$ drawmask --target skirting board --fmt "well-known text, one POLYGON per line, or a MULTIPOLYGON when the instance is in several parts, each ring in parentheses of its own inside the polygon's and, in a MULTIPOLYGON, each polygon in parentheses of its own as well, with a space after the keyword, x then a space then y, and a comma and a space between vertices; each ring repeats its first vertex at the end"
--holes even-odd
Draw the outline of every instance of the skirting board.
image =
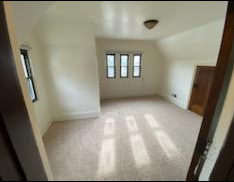
POLYGON ((182 108, 183 109, 187 110, 187 103, 184 103, 183 101, 169 97, 170 96, 161 95, 163 98, 176 105, 182 108))
POLYGON ((53 121, 69 121, 73 120, 86 119, 92 118, 99 117, 100 113, 101 113, 101 109, 97 110, 95 110, 84 112, 71 113, 65 114, 60 115, 56 116, 53 117, 53 121))
POLYGON ((101 99, 110 99, 123 98, 138 97, 151 96, 158 95, 157 92, 158 91, 152 90, 154 91, 149 91, 146 93, 138 93, 140 92, 132 93, 134 92, 126 93, 126 92, 121 94, 119 93, 114 93, 110 94, 106 93, 102 95, 101 94, 101 99))

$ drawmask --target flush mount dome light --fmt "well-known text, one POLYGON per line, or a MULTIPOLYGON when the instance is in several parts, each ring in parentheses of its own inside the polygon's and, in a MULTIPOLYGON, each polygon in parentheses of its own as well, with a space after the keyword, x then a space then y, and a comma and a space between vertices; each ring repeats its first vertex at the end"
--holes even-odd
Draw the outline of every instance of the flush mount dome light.
POLYGON ((146 28, 150 30, 154 28, 159 22, 159 20, 146 20, 144 23, 144 25, 146 28))

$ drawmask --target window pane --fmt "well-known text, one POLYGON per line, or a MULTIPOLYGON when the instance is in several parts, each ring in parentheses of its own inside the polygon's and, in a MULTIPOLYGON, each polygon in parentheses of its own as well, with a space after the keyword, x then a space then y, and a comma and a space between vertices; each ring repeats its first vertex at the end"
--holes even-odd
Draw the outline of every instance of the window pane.
POLYGON ((140 77, 140 67, 134 67, 134 71, 133 76, 136 77, 140 77))
POLYGON ((34 100, 36 99, 35 91, 33 85, 32 80, 30 79, 28 79, 28 86, 31 99, 34 100))
POLYGON ((113 55, 107 55, 107 66, 115 66, 115 56, 113 55))
POLYGON ((108 67, 108 78, 114 78, 115 76, 115 68, 113 67, 108 67))
POLYGON ((135 55, 134 58, 134 66, 141 66, 141 56, 139 55, 135 55))
POLYGON ((26 66, 25 61, 24 55, 21 54, 21 61, 22 63, 25 76, 27 79, 29 77, 26 66))
POLYGON ((126 55, 121 55, 121 66, 128 66, 128 56, 126 55))
POLYGON ((121 67, 121 77, 128 77, 128 67, 121 67))

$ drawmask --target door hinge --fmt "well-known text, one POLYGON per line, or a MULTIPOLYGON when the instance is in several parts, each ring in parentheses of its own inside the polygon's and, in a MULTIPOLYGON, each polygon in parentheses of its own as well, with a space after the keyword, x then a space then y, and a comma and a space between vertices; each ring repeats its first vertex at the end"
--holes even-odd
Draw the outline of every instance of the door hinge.
POLYGON ((208 141, 210 142, 207 142, 207 144, 205 148, 205 152, 204 150, 203 154, 201 154, 199 161, 194 171, 194 175, 198 177, 199 177, 201 173, 206 160, 207 160, 207 157, 210 150, 211 146, 213 142, 212 141, 208 141))

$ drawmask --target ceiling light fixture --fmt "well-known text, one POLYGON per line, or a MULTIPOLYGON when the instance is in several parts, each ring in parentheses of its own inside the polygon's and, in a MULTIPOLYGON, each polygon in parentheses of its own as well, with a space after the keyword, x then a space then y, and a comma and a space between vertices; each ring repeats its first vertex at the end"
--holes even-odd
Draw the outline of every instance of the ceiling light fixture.
POLYGON ((159 22, 159 20, 151 19, 153 20, 147 20, 144 22, 144 26, 148 29, 150 30, 154 28, 159 22))

